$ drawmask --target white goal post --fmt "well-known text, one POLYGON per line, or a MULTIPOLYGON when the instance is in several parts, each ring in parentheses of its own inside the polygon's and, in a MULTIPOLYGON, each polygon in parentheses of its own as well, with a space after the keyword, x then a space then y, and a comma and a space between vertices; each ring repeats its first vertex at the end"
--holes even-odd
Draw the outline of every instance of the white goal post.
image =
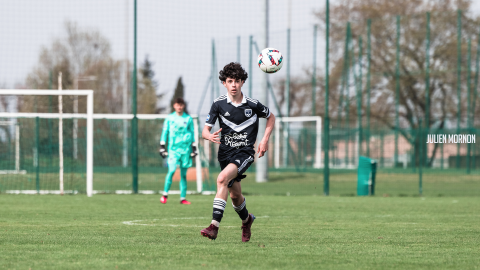
POLYGON ((87 196, 92 196, 93 192, 93 90, 39 90, 9 89, 0 90, 0 95, 9 95, 14 96, 23 95, 34 96, 38 95, 43 96, 61 96, 66 95, 83 96, 87 96, 87 113, 82 115, 78 114, 69 114, 49 113, 30 113, 4 112, 0 113, 0 117, 8 117, 37 118, 35 117, 44 118, 86 118, 87 120, 87 132, 86 137, 87 141, 86 180, 86 188, 87 196))
MULTIPOLYGON (((274 164, 275 168, 280 168, 280 153, 281 149, 280 144, 280 131, 282 127, 282 123, 297 122, 315 122, 316 137, 315 160, 313 167, 315 168, 319 168, 323 167, 321 161, 321 140, 322 122, 322 118, 319 116, 303 116, 299 117, 276 117, 275 130, 275 143, 274 164)), ((288 147, 284 146, 282 151, 288 151, 288 147)))

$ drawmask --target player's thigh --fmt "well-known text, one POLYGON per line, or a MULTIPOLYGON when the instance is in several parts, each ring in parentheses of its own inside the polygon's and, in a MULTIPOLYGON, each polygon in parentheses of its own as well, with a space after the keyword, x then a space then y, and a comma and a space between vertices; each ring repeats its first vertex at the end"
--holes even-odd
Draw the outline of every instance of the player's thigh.
POLYGON ((192 167, 192 159, 189 154, 182 154, 180 160, 179 159, 179 164, 181 168, 188 168, 192 167))
POLYGON ((177 167, 177 165, 181 165, 181 155, 180 155, 172 150, 169 154, 167 161, 167 166, 168 164, 169 171, 175 171, 177 167))
POLYGON ((228 182, 237 177, 238 173, 238 169, 237 165, 233 164, 234 163, 229 163, 220 173, 217 179, 217 182, 221 182, 225 184, 225 185, 229 183, 228 182))

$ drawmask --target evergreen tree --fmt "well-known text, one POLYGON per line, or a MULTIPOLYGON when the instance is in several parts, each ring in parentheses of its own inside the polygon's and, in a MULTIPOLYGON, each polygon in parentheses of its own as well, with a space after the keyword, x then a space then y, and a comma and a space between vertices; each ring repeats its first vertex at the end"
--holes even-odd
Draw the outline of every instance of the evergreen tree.
POLYGON ((147 114, 153 114, 156 112, 157 104, 157 98, 156 91, 157 83, 154 77, 155 73, 152 68, 154 64, 149 60, 147 55, 145 59, 140 68, 139 72, 141 76, 140 82, 138 86, 138 113, 147 114))
MULTIPOLYGON (((170 104, 170 105, 172 112, 174 111, 173 106, 175 99, 179 97, 184 99, 185 101, 184 94, 184 86, 182 81, 182 77, 179 77, 178 82, 177 80, 177 85, 175 89, 174 94, 172 97, 170 104)), ((187 110, 186 106, 185 108, 185 112, 188 113, 187 110)))

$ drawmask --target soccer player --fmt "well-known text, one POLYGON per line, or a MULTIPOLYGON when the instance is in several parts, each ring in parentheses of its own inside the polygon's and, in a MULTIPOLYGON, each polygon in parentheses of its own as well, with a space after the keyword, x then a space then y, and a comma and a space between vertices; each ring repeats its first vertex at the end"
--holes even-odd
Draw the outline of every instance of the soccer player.
POLYGON ((164 126, 160 141, 160 147, 159 154, 164 158, 168 158, 167 162, 168 166, 168 172, 165 179, 164 192, 160 200, 164 205, 167 201, 168 195, 172 182, 172 178, 178 164, 180 167, 180 173, 181 177, 180 184, 180 190, 181 194, 180 199, 180 204, 192 204, 186 200, 187 182, 186 177, 188 168, 192 166, 192 160, 197 154, 194 138, 194 129, 193 120, 191 116, 184 112, 185 106, 185 101, 181 98, 176 98, 173 105, 174 111, 165 119, 164 126), (168 152, 165 146, 168 138, 168 152))
POLYGON ((203 138, 219 145, 218 160, 222 169, 217 179, 217 192, 213 204, 213 216, 210 226, 200 231, 202 236, 212 239, 216 239, 225 208, 228 194, 232 200, 232 204, 242 221, 242 242, 250 241, 252 224, 256 216, 248 213, 245 197, 242 195, 240 181, 247 176, 244 173, 254 161, 255 151, 254 147, 258 131, 259 118, 267 118, 265 134, 259 143, 257 152, 260 159, 268 149, 268 141, 275 122, 275 117, 268 108, 263 105, 257 100, 248 97, 243 94, 241 89, 247 79, 248 75, 239 63, 232 62, 224 67, 219 73, 219 78, 227 90, 227 94, 221 96, 214 100, 206 120, 206 125, 202 133, 203 138), (210 133, 218 117, 220 129, 214 133, 210 133))

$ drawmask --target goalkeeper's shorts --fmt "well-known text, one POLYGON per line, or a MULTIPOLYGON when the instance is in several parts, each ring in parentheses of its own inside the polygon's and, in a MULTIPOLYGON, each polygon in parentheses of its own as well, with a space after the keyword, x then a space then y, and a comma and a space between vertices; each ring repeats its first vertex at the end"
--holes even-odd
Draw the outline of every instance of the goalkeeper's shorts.
POLYGON ((190 157, 190 153, 180 153, 173 151, 169 151, 168 154, 168 159, 167 163, 169 167, 171 166, 175 166, 175 168, 178 164, 181 168, 188 168, 192 166, 192 158, 190 157))
POLYGON ((247 176, 243 175, 251 165, 254 161, 254 157, 249 154, 249 153, 241 151, 233 155, 227 159, 219 162, 222 170, 227 167, 230 163, 235 164, 237 167, 238 173, 236 178, 229 181, 228 186, 228 187, 232 187, 235 181, 239 182, 244 178, 247 176))

